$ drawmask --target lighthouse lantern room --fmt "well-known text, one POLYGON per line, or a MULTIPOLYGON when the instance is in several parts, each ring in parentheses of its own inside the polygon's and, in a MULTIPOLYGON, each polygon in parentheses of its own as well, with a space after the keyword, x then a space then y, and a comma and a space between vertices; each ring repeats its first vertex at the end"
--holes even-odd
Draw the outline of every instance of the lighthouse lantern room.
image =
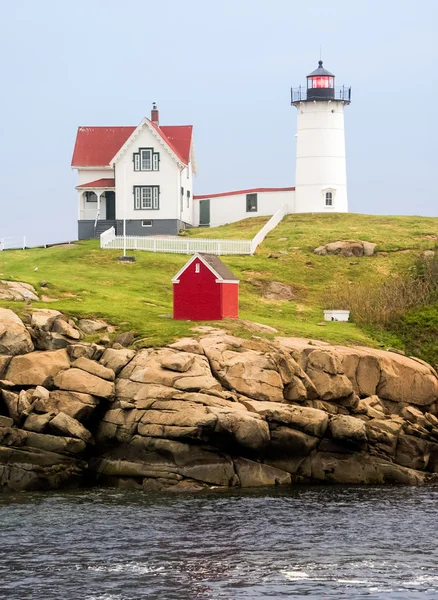
POLYGON ((344 106, 351 103, 351 88, 335 86, 335 76, 323 67, 323 63, 320 59, 317 69, 307 75, 307 86, 291 89, 291 103, 298 111, 296 145, 296 175, 295 212, 348 212, 345 145, 344 124, 344 106))

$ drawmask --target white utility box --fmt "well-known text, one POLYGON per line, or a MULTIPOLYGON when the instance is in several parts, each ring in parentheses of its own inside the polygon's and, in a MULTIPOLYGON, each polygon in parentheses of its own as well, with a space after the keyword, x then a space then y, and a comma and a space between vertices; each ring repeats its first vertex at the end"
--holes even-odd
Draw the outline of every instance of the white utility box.
POLYGON ((327 321, 340 321, 345 322, 349 321, 350 310, 325 310, 324 313, 324 320, 327 321))

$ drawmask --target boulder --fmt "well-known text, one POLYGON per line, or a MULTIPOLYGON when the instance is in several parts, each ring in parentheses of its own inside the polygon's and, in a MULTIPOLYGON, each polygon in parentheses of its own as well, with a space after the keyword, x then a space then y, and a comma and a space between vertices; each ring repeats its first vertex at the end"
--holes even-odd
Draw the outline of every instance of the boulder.
POLYGON ((0 355, 0 380, 2 380, 6 374, 7 368, 11 360, 12 356, 6 355, 0 355))
POLYGON ((114 381, 115 377, 115 374, 113 370, 85 357, 81 357, 72 362, 72 367, 75 368, 80 369, 89 373, 96 376, 109 381, 114 381))
POLYGON ((110 382, 77 368, 71 368, 56 375, 53 380, 55 386, 63 390, 87 393, 102 398, 110 398, 114 393, 114 383, 110 382))
POLYGON ((308 368, 307 373, 317 391, 319 396, 322 400, 331 401, 344 398, 350 396, 354 390, 351 382, 344 374, 338 374, 332 375, 326 372, 320 370, 316 370, 312 368, 308 368))
POLYGON ((162 464, 174 465, 173 470, 182 476, 213 485, 232 487, 238 485, 238 479, 235 473, 233 462, 230 457, 212 448, 207 449, 173 440, 135 436, 130 444, 132 451, 153 453, 154 460, 162 464))
POLYGON ((219 336, 221 337, 203 338, 201 344, 210 362, 211 368, 217 379, 228 389, 235 390, 239 393, 257 400, 280 402, 284 400, 283 391, 284 384, 281 376, 276 367, 275 359, 260 352, 245 349, 238 346, 234 350, 233 343, 237 344, 231 336, 219 336))
POLYGON ((169 345, 168 347, 178 351, 188 352, 192 354, 196 354, 203 355, 204 353, 202 347, 196 339, 190 338, 181 338, 174 343, 169 345))
POLYGON ((347 257, 373 256, 376 244, 364 241, 353 241, 349 240, 347 241, 338 241, 329 243, 314 249, 314 253, 321 256, 332 255, 339 255, 347 257))
POLYGON ((33 308, 31 315, 31 326, 42 330, 47 332, 50 331, 54 322, 58 317, 62 317, 62 313, 56 310, 46 309, 39 309, 33 308))
POLYGON ((367 441, 366 429, 365 422, 360 419, 350 416, 340 415, 336 415, 331 417, 329 424, 330 433, 334 439, 344 442, 356 444, 361 444, 367 441))
POLYGON ((394 461, 398 464, 403 466, 417 470, 423 470, 427 467, 431 453, 430 444, 425 440, 409 435, 400 434, 398 440, 396 453, 394 461))
POLYGON ((262 402, 240 398, 242 402, 248 410, 256 413, 267 419, 268 422, 274 422, 289 425, 313 436, 322 437, 327 429, 328 423, 328 415, 324 411, 308 407, 294 406, 284 404, 269 402, 262 402))
POLYGON ((43 414, 30 414, 26 419, 23 426, 25 430, 38 433, 42 433, 46 430, 49 423, 53 418, 55 416, 52 414, 47 413, 43 414))
POLYGON ((23 390, 18 394, 5 389, 1 391, 3 401, 7 409, 9 417, 12 418, 16 425, 20 425, 24 419, 30 412, 31 402, 30 403, 31 394, 23 390))
POLYGON ((184 357, 194 359, 189 369, 184 372, 174 371, 163 367, 163 362, 172 361, 181 356, 180 352, 167 349, 161 349, 159 350, 141 350, 120 373, 119 377, 123 379, 128 378, 136 382, 157 384, 176 388, 187 391, 198 391, 202 389, 215 389, 220 391, 221 387, 217 380, 213 377, 210 368, 209 362, 206 357, 195 354, 184 353, 184 357))
POLYGON ((49 378, 70 367, 70 362, 66 350, 58 350, 56 351, 44 351, 34 352, 21 356, 17 356, 12 359, 6 373, 7 379, 13 381, 15 385, 37 386, 42 385, 49 378))
POLYGON ((165 369, 178 372, 183 373, 187 372, 192 366, 194 362, 194 356, 184 353, 174 354, 164 357, 162 361, 161 366, 165 369))
POLYGON ((76 486, 80 483, 86 467, 86 463, 67 456, 34 448, 6 448, 0 447, 0 488, 8 488, 14 491, 30 491, 54 489, 76 486))
POLYGON ((117 375, 129 362, 136 354, 134 350, 124 349, 119 349, 107 348, 100 359, 100 363, 105 367, 109 368, 117 375))
POLYGON ((0 280, 0 300, 8 300, 24 302, 27 301, 34 301, 38 302, 39 298, 35 289, 32 285, 26 283, 4 280, 0 280))
POLYGON ((74 340, 78 340, 81 338, 81 334, 78 329, 70 324, 62 318, 59 317, 55 320, 51 329, 52 331, 74 340))
POLYGON ((85 441, 76 438, 56 436, 47 434, 42 434, 28 431, 23 445, 26 446, 60 454, 68 454, 72 455, 79 454, 85 450, 86 446, 85 441))
POLYGON ((99 404, 99 400, 90 394, 68 391, 57 390, 50 392, 49 400, 45 402, 46 407, 53 410, 54 409, 59 412, 62 412, 82 423, 87 423, 96 408, 99 404))
POLYGON ((102 320, 86 319, 80 319, 78 324, 80 329, 86 334, 93 334, 106 329, 108 326, 108 324, 102 320))
POLYGON ((233 460, 235 468, 241 487, 257 487, 271 485, 283 485, 292 483, 290 474, 277 468, 273 467, 269 465, 252 461, 245 458, 237 458, 233 460))
POLYGON ((68 437, 77 438, 89 444, 93 443, 93 438, 91 434, 79 421, 60 411, 50 422, 50 428, 55 432, 68 437))
POLYGON ((81 357, 84 357, 92 360, 95 356, 95 345, 93 344, 83 342, 81 343, 73 343, 68 345, 67 350, 70 359, 73 361, 81 357))
POLYGON ((121 334, 117 335, 115 339, 115 343, 119 344, 124 347, 127 347, 131 345, 135 338, 135 334, 132 332, 122 332, 121 334))
POLYGON ((255 450, 261 450, 269 443, 270 437, 269 428, 267 423, 257 415, 242 411, 232 410, 228 408, 210 408, 207 410, 217 416, 217 420, 215 430, 216 433, 225 433, 231 436, 234 442, 241 446, 255 450))
POLYGON ((20 318, 12 311, 4 308, 0 308, 0 355, 9 355, 14 356, 32 352, 34 348, 30 335, 20 318))

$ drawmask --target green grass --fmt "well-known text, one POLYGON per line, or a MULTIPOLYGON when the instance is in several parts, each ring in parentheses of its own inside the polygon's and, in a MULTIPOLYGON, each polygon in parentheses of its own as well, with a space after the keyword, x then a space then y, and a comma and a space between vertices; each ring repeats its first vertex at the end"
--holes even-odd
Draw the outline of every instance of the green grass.
MULTIPOLYGON (((402 336, 363 329, 353 323, 323 323, 324 298, 331 286, 350 285, 363 281, 381 281, 392 273, 409 268, 422 250, 437 247, 438 218, 395 217, 341 214, 300 214, 287 216, 267 237, 254 256, 227 256, 222 259, 240 278, 240 319, 267 324, 277 329, 280 334, 315 338, 341 344, 392 345, 404 346, 402 336), (372 257, 348 258, 337 256, 320 257, 311 252, 319 245, 342 239, 358 239, 376 242, 378 254, 372 257), (270 280, 289 284, 294 292, 294 301, 270 301, 263 298, 262 289, 270 280)), ((57 301, 33 303, 37 307, 54 308, 76 317, 99 316, 126 330, 134 330, 144 346, 161 345, 181 336, 190 335, 195 323, 172 320, 172 277, 189 258, 183 255, 135 252, 136 262, 132 264, 120 264, 117 259, 121 251, 99 250, 97 241, 87 241, 74 246, 2 252, 0 256, 0 278, 32 283, 40 293, 57 301), (49 282, 49 288, 41 288, 38 283, 44 280, 49 282)), ((257 217, 214 229, 192 229, 188 235, 197 237, 250 239, 268 219, 257 217)), ((224 326, 242 335, 254 335, 252 331, 239 321, 227 321, 224 326)), ((0 305, 24 311, 23 304, 2 301, 0 305)))

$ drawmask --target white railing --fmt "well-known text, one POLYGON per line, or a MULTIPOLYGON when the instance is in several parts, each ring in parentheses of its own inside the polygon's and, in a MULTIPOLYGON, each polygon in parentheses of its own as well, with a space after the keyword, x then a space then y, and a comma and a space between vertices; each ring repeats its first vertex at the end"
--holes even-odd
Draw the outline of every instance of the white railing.
MULTIPOLYGON (((126 250, 141 250, 154 252, 188 254, 193 254, 197 252, 221 255, 232 254, 236 255, 251 254, 251 240, 221 240, 194 238, 187 239, 175 237, 126 236, 126 250)), ((101 235, 101 248, 110 249, 124 249, 124 236, 119 236, 111 235, 111 229, 101 235), (105 234, 109 235, 104 239, 105 234)))
POLYGON ((254 254, 258 246, 265 238, 268 233, 275 228, 288 213, 288 205, 284 204, 280 208, 256 235, 251 241, 251 254, 254 254))
POLYGON ((116 237, 115 232, 115 228, 111 227, 100 235, 100 247, 103 248, 108 248, 113 246, 109 246, 116 237))
MULTIPOLYGON (((126 236, 126 250, 141 250, 155 252, 187 254, 193 254, 197 252, 218 255, 252 255, 269 232, 274 229, 288 212, 288 205, 283 205, 271 218, 252 240, 234 240, 198 238, 140 236, 126 236)), ((114 226, 100 235, 100 247, 104 249, 125 249, 124 236, 116 236, 114 226)))
POLYGON ((16 237, 6 237, 0 238, 0 251, 10 249, 19 249, 17 248, 26 249, 26 236, 18 236, 16 237))

